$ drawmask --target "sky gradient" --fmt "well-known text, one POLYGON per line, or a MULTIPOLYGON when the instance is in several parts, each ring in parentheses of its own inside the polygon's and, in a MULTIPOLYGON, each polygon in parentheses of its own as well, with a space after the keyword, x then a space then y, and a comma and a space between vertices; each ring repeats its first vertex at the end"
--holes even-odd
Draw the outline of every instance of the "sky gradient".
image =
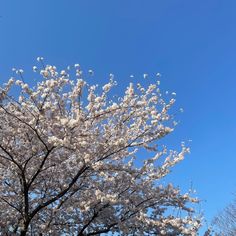
POLYGON ((158 71, 162 74, 161 83, 162 89, 177 92, 177 105, 184 108, 184 113, 176 118, 181 121, 175 132, 166 141, 176 147, 182 141, 191 139, 191 152, 182 163, 175 167, 169 179, 185 190, 191 186, 197 190, 197 196, 202 200, 200 208, 204 211, 206 219, 210 222, 213 216, 222 208, 233 199, 233 194, 236 190, 236 158, 235 154, 236 140, 236 42, 236 0, 230 0, 123 0, 116 1, 104 0, 97 1, 93 0, 34 0, 1 0, 0 5, 0 77, 1 85, 12 75, 11 68, 15 67, 30 71, 38 56, 43 56, 48 64, 54 64, 61 68, 79 62, 84 70, 92 68, 95 72, 96 82, 105 83, 110 72, 114 74, 121 90, 128 84, 131 79, 129 75, 134 73, 136 81, 142 81, 142 73, 148 73, 150 78, 146 83, 155 81, 155 75, 158 71))

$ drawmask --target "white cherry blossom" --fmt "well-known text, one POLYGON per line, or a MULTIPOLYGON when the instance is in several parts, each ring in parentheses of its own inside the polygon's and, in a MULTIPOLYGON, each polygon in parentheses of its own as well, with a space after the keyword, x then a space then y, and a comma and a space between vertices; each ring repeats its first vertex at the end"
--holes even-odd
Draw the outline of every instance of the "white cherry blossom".
MULTIPOLYGON (((161 97, 159 83, 152 83, 146 88, 139 84, 130 83, 124 92, 117 98, 112 98, 112 90, 116 83, 113 79, 114 75, 110 73, 110 79, 104 86, 90 85, 83 79, 79 64, 75 64, 76 72, 79 78, 71 74, 72 81, 64 70, 58 72, 55 66, 47 65, 41 70, 35 70, 39 75, 40 79, 32 88, 23 81, 11 79, 0 90, 0 229, 0 235, 72 235, 83 236, 107 234, 128 235, 196 235, 201 224, 201 219, 194 215, 193 206, 199 201, 188 193, 181 193, 180 189, 171 184, 165 185, 163 179, 177 163, 183 160, 190 149, 183 144, 178 151, 173 151, 164 146, 158 145, 160 140, 174 131, 173 118, 171 114, 171 108, 176 100, 164 101, 161 97), (14 90, 14 97, 10 93, 14 90)), ((43 58, 38 56, 37 60, 41 62, 43 58)))

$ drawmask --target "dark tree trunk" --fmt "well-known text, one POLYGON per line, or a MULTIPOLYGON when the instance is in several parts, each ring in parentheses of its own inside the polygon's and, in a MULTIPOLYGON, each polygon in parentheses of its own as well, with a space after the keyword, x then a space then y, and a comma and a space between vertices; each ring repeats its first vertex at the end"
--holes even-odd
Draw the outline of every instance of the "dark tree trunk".
POLYGON ((21 231, 20 236, 26 236, 26 235, 28 231, 28 229, 29 223, 25 223, 24 226, 23 230, 21 231))

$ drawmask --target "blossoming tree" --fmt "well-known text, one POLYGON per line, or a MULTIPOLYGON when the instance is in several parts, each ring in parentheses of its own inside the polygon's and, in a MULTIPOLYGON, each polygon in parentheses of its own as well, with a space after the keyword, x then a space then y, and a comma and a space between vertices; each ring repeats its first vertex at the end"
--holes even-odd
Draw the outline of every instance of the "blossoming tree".
POLYGON ((198 201, 187 193, 182 194, 179 189, 170 185, 161 185, 160 180, 167 175, 175 164, 182 160, 189 149, 183 145, 179 152, 170 150, 163 146, 157 146, 157 142, 173 131, 172 116, 169 111, 175 101, 172 97, 167 103, 162 98, 158 84, 150 84, 146 89, 139 84, 135 85, 131 83, 119 98, 111 97, 111 90, 116 84, 111 75, 109 82, 100 88, 96 85, 89 85, 83 78, 79 65, 75 65, 75 78, 69 79, 69 71, 58 72, 54 66, 47 65, 38 70, 42 78, 31 88, 24 80, 21 69, 16 72, 20 75, 19 80, 12 78, 0 89, 0 231, 1 235, 73 235, 82 236, 107 234, 132 235, 196 235, 200 224, 199 218, 193 216, 191 205, 198 201), (14 88, 14 96, 9 95, 14 88))
POLYGON ((236 199, 234 199, 234 200, 216 215, 213 220, 213 226, 216 232, 216 236, 232 236, 236 235, 236 199))

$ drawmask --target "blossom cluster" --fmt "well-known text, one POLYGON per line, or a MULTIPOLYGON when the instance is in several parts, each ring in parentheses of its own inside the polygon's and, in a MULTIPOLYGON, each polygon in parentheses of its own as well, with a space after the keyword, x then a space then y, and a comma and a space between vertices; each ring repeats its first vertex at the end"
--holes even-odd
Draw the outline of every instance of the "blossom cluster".
MULTIPOLYGON (((169 173, 172 167, 182 160, 189 149, 183 145, 179 151, 170 151, 166 146, 161 147, 157 146, 159 140, 163 138, 174 130, 173 117, 170 112, 175 101, 173 97, 167 101, 163 99, 158 82, 145 87, 140 84, 129 84, 123 94, 118 98, 111 99, 111 91, 118 84, 111 75, 109 82, 102 86, 90 85, 83 77, 83 73, 79 64, 75 64, 75 75, 70 75, 68 70, 58 71, 55 66, 44 65, 42 57, 37 60, 42 63, 42 70, 35 66, 33 70, 42 77, 33 88, 25 82, 22 76, 18 79, 12 78, 0 89, 0 156, 0 232, 4 234, 14 233, 18 235, 26 235, 42 233, 46 235, 98 235, 104 233, 117 233, 124 235, 196 235, 201 224, 200 219, 194 216, 192 205, 199 201, 188 193, 182 194, 180 190, 170 184, 166 186, 160 185, 160 181, 169 173), (9 95, 16 85, 20 90, 19 97, 9 95)), ((94 75, 91 69, 88 74, 94 75)))

